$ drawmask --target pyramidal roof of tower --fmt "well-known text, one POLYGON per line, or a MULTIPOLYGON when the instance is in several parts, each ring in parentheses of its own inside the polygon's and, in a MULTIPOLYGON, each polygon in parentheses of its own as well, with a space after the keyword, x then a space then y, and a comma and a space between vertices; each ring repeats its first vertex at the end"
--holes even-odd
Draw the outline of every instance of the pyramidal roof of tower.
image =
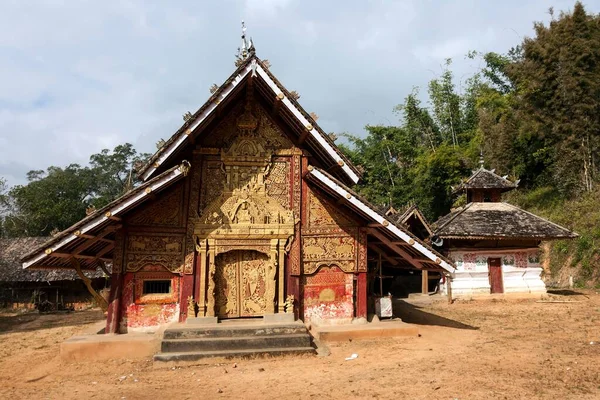
POLYGON ((502 189, 503 192, 517 188, 518 182, 513 182, 504 177, 498 175, 492 170, 488 170, 482 167, 481 167, 475 171, 471 177, 455 188, 455 192, 465 189, 502 189))

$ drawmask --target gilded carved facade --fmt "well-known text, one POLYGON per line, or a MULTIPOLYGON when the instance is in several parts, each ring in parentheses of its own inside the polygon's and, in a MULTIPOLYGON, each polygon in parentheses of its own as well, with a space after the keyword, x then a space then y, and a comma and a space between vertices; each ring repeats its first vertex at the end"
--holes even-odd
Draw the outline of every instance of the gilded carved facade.
POLYGON ((347 273, 360 272, 366 268, 366 234, 358 228, 358 223, 340 211, 340 207, 326 198, 323 194, 310 190, 307 197, 307 222, 302 234, 302 265, 304 274, 313 274, 322 267, 330 267, 335 266, 347 273))
MULTIPOLYGON (((246 101, 234 106, 210 133, 197 141, 187 179, 177 184, 128 217, 126 223, 135 228, 127 233, 120 233, 120 242, 116 243, 116 269, 121 265, 131 288, 126 289, 137 306, 159 302, 164 307, 173 303, 187 304, 187 298, 192 293, 198 316, 217 316, 221 318, 251 317, 277 312, 293 311, 293 306, 286 302, 286 276, 295 277, 305 275, 298 283, 311 285, 321 279, 320 271, 328 276, 334 273, 346 293, 335 297, 335 302, 351 308, 353 274, 366 271, 366 233, 353 218, 340 211, 340 207, 323 194, 310 189, 302 180, 302 171, 307 165, 306 153, 296 148, 263 108, 252 99, 252 90, 248 90, 246 101), (141 296, 141 282, 145 279, 171 279, 173 291, 169 296, 141 296), (189 289, 184 289, 186 276, 193 274, 193 283, 189 289)), ((318 293, 316 286, 307 292, 308 299, 297 298, 301 306, 306 299, 311 307, 321 301, 333 301, 328 296, 331 286, 318 293)))
MULTIPOLYGON (((275 304, 282 308, 284 304, 284 259, 290 240, 294 237, 295 219, 291 206, 290 162, 285 159, 275 159, 275 151, 293 147, 279 129, 253 101, 250 89, 244 107, 235 107, 231 113, 215 130, 205 144, 218 148, 218 158, 214 155, 205 162, 206 169, 198 220, 195 224, 194 231, 200 256, 199 272, 201 276, 200 289, 198 302, 201 315, 218 315, 222 317, 260 315, 275 312, 275 304)), ((217 153, 203 149, 203 153, 217 153)))

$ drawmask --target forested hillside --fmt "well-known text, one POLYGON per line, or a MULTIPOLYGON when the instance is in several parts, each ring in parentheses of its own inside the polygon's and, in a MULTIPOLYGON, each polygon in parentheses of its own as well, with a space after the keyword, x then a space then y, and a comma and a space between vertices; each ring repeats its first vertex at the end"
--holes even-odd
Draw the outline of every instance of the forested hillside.
MULTIPOLYGON (((482 68, 459 85, 448 59, 441 75, 420 89, 416 86, 396 108, 399 121, 396 126, 366 126, 367 135, 359 136, 348 133, 334 133, 341 148, 364 173, 357 190, 379 206, 400 208, 410 202, 415 202, 432 222, 464 202, 465 198, 453 198, 451 187, 470 175, 482 154, 487 168, 520 181, 520 190, 507 195, 505 199, 580 233, 577 240, 551 243, 545 256, 556 281, 572 274, 580 285, 600 282, 600 265, 596 241, 600 239, 600 174, 600 16, 586 11, 582 3, 575 3, 572 11, 557 13, 550 9, 551 23, 535 23, 535 36, 524 40, 502 54, 473 52, 466 56, 481 60, 482 68)), ((50 167, 45 171, 29 171, 27 185, 8 188, 0 176, 0 236, 38 236, 64 229, 83 217, 88 207, 101 207, 135 185, 134 165, 148 157, 127 144, 91 156, 89 166, 50 167)))
POLYGON ((411 201, 416 202, 432 221, 447 213, 451 207, 464 204, 465 198, 453 198, 451 187, 470 175, 482 154, 487 168, 520 181, 520 190, 506 196, 505 200, 521 206, 580 233, 578 240, 551 243, 546 258, 556 280, 573 275, 578 284, 589 284, 600 281, 600 266, 596 241, 600 239, 600 191, 598 187, 600 144, 600 16, 587 12, 579 1, 569 13, 549 11, 552 17, 550 24, 535 23, 535 36, 518 43, 504 54, 471 52, 468 57, 482 59, 483 68, 468 79, 459 91, 449 59, 441 76, 429 82, 427 89, 427 101, 423 101, 417 88, 396 108, 400 120, 398 126, 367 126, 368 135, 363 138, 349 134, 337 134, 348 139, 343 149, 365 173, 359 190, 377 204, 398 208, 411 201))

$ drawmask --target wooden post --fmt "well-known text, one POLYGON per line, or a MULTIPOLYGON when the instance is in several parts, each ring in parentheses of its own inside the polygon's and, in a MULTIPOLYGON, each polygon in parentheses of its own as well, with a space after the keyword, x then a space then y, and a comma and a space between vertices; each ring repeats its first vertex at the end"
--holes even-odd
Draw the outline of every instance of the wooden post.
POLYGON ((383 296, 382 281, 382 255, 383 254, 379 253, 378 262, 378 270, 379 282, 380 294, 381 298, 383 296))
POLYGON ((109 303, 105 333, 119 333, 120 328, 121 300, 123 284, 123 274, 119 272, 111 274, 111 288, 110 292, 109 303))
POLYGON ((357 279, 357 294, 356 298, 357 302, 356 317, 362 317, 367 318, 367 272, 359 272, 357 279))
POLYGON ((285 273, 285 247, 286 239, 279 239, 278 258, 278 269, 277 273, 278 279, 278 306, 277 313, 285 313, 285 295, 284 291, 285 273))
POLYGON ((428 285, 429 287, 428 276, 428 271, 426 270, 422 270, 422 294, 427 295, 429 292, 428 285))
POLYGON ((88 277, 84 275, 81 269, 79 262, 76 258, 72 257, 70 259, 71 264, 77 273, 84 283, 87 288, 89 292, 93 297, 97 304, 102 310, 104 312, 108 312, 108 304, 106 300, 98 293, 94 290, 92 286, 91 281, 88 277))
POLYGON ((195 297, 198 305, 198 316, 201 317, 206 316, 206 297, 207 255, 207 242, 205 238, 199 242, 199 249, 197 249, 196 274, 196 278, 197 284, 195 297))
POLYGON ((448 304, 452 304, 453 303, 452 296, 451 277, 450 274, 447 274, 446 276, 447 288, 448 300, 448 304))

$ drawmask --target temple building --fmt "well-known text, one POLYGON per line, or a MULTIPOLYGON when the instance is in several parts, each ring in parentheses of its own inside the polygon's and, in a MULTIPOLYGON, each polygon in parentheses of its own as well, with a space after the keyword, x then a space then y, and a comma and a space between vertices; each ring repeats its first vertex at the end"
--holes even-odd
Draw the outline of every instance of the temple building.
MULTIPOLYGON (((517 188, 518 182, 513 182, 484 168, 482 159, 480 169, 475 171, 471 177, 456 188, 455 193, 465 194, 467 204, 440 218, 434 225, 433 244, 439 246, 445 254, 455 262, 456 270, 451 276, 450 284, 452 296, 458 296, 485 293, 507 293, 511 292, 532 293, 544 293, 546 288, 541 276, 543 270, 540 261, 540 242, 549 240, 574 238, 578 236, 567 229, 510 204, 501 201, 502 193, 517 188)), ((446 280, 442 290, 448 291, 448 284, 446 280)))
POLYGON ((306 323, 342 324, 367 315, 370 294, 368 288, 383 261, 398 268, 439 271, 446 274, 454 272, 453 264, 401 224, 387 217, 350 188, 361 179, 359 172, 298 102, 295 93, 287 90, 269 70, 269 65, 257 57, 253 46, 244 40, 236 70, 195 113, 185 114, 184 123, 139 172, 142 184, 36 248, 23 258, 23 268, 94 270, 103 263, 112 264, 111 289, 108 307, 106 332, 152 331, 163 325, 192 318, 232 319, 275 316, 290 312, 306 323))

